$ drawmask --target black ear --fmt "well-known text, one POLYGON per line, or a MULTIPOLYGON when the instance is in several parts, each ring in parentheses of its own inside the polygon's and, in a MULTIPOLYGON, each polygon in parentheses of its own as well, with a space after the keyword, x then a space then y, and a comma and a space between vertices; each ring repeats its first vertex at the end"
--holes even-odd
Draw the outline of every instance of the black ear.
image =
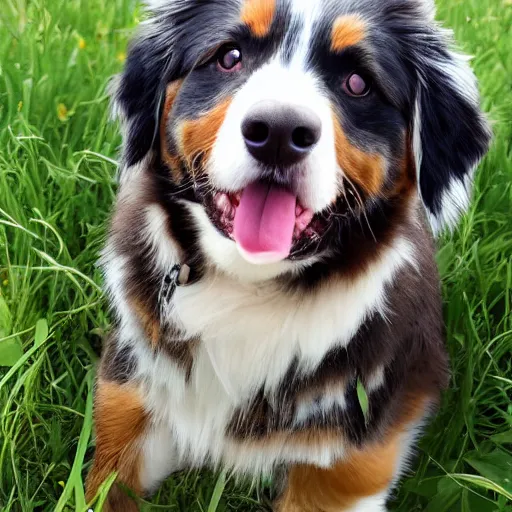
POLYGON ((429 48, 424 48, 417 65, 418 83, 414 121, 414 130, 413 143, 417 166, 420 194, 435 233, 447 226, 454 227, 461 213, 466 210, 470 202, 472 181, 475 169, 489 147, 491 134, 488 124, 480 109, 479 95, 475 77, 468 63, 468 58, 448 50, 444 40, 444 32, 439 31, 439 40, 429 48))
POLYGON ((160 32, 154 24, 143 27, 138 36, 130 45, 124 71, 113 80, 111 91, 113 98, 113 114, 120 119, 123 137, 123 144, 121 170, 121 180, 128 169, 143 160, 152 149, 157 149, 160 143, 158 134, 159 120, 164 99, 166 85, 173 77, 173 60, 170 52, 169 33, 160 32))

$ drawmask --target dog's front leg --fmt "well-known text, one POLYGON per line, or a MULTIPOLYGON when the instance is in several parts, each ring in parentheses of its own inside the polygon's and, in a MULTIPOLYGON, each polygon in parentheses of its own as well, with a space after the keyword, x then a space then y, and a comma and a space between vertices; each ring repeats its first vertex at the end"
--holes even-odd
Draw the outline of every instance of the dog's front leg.
POLYGON ((304 464, 294 466, 289 469, 286 485, 276 507, 276 512, 383 512, 387 510, 385 505, 391 489, 400 475, 408 459, 421 419, 417 418, 412 422, 393 429, 380 440, 360 448, 350 450, 344 458, 328 469, 304 464))
POLYGON ((88 476, 86 498, 89 503, 95 496, 100 486, 113 472, 117 472, 117 479, 108 496, 102 512, 134 512, 139 509, 127 490, 139 496, 154 490, 168 474, 178 469, 174 455, 170 431, 156 424, 148 413, 137 385, 133 383, 121 383, 106 380, 100 377, 97 382, 95 401, 96 449, 92 468, 88 476))
POLYGON ((291 468, 288 477, 288 484, 276 508, 276 512, 384 512, 387 494, 394 475, 394 458, 387 452, 395 449, 390 447, 378 453, 361 455, 343 461, 328 469, 307 465, 301 465, 291 468), (367 457, 365 461, 361 459, 367 457))
POLYGON ((147 431, 148 421, 143 402, 135 385, 112 382, 99 378, 97 382, 95 397, 95 409, 94 413, 96 430, 96 448, 93 465, 88 477, 86 486, 87 490, 86 496, 88 501, 93 499, 102 483, 114 472, 118 473, 117 482, 110 491, 106 504, 103 508, 104 511, 124 511, 129 512, 138 510, 136 504, 121 488, 118 483, 125 485, 137 494, 141 494, 143 490, 141 481, 142 445, 144 437, 147 431))

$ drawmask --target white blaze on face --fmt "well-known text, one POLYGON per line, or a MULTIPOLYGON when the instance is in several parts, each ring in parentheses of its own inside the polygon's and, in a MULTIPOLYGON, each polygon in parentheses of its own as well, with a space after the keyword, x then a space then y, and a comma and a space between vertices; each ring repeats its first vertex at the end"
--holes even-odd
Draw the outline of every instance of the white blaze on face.
POLYGON ((319 116, 322 126, 321 138, 308 156, 298 167, 299 171, 294 184, 299 203, 303 206, 318 212, 326 208, 337 196, 337 177, 338 169, 335 152, 332 112, 328 98, 318 77, 305 67, 314 21, 317 15, 316 8, 310 6, 318 3, 307 0, 292 3, 294 10, 292 16, 302 19, 302 30, 296 47, 289 62, 284 63, 282 57, 279 53, 255 72, 235 95, 217 137, 209 163, 209 172, 215 187, 223 190, 235 192, 243 189, 249 184, 260 178, 260 166, 247 150, 242 136, 241 125, 248 112, 259 102, 271 100, 287 106, 307 107, 312 110, 319 116))
POLYGON ((292 66, 302 67, 307 57, 311 44, 313 33, 313 28, 321 13, 321 1, 309 0, 294 0, 290 3, 292 15, 292 24, 298 22, 302 24, 303 29, 301 32, 297 46, 293 53, 292 62, 292 66))

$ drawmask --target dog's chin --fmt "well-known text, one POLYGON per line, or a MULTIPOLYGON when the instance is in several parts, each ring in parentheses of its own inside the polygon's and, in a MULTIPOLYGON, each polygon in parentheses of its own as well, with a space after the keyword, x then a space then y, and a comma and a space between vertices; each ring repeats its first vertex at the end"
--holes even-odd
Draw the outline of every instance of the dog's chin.
MULTIPOLYGON (((296 260, 305 258, 313 254, 328 226, 328 220, 324 213, 316 213, 304 206, 297 200, 290 213, 291 217, 288 222, 290 241, 282 241, 279 233, 273 233, 271 228, 259 236, 265 238, 266 246, 262 249, 258 247, 258 241, 250 239, 254 234, 241 232, 243 223, 239 218, 243 215, 241 203, 249 193, 244 189, 234 193, 213 189, 207 194, 203 196, 202 203, 209 220, 222 235, 235 243, 240 254, 247 262, 257 265, 266 265, 288 260, 296 260), (273 236, 277 240, 272 240, 273 236)), ((276 215, 282 215, 278 205, 276 215)), ((264 225, 259 229, 264 230, 264 225)))

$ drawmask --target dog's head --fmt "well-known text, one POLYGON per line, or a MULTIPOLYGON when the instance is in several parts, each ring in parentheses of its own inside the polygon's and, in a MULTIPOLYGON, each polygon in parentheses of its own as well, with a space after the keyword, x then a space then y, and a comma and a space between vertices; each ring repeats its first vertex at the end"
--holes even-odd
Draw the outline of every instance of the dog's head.
POLYGON ((450 36, 435 24, 431 0, 150 0, 151 16, 132 45, 116 96, 125 124, 124 177, 129 180, 130 170, 151 154, 168 178, 174 200, 190 200, 203 230, 215 230, 218 243, 234 246, 251 263, 281 262, 341 251, 345 233, 365 225, 373 238, 380 225, 393 223, 393 210, 411 211, 410 203, 419 196, 435 230, 454 222, 468 203, 473 170, 489 146, 490 133, 480 110, 476 81, 465 59, 449 50, 450 36))

